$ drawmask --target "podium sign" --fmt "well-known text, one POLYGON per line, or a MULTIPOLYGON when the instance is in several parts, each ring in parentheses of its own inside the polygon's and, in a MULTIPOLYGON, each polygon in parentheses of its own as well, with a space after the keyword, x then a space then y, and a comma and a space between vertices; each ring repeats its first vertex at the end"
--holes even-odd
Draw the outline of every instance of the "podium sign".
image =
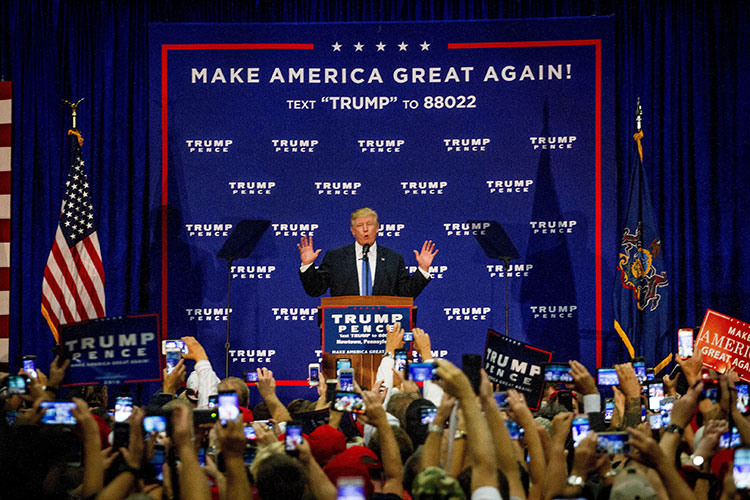
POLYGON ((349 306, 332 306, 322 307, 323 311, 321 328, 323 339, 323 352, 331 354, 380 354, 384 353, 388 326, 398 322, 406 332, 411 329, 411 306, 369 305, 351 305, 349 306))
POLYGON ((62 343, 72 356, 71 364, 67 371, 63 386, 94 384, 115 384, 152 381, 160 380, 160 339, 158 325, 158 314, 151 315, 105 318, 60 326, 62 343))

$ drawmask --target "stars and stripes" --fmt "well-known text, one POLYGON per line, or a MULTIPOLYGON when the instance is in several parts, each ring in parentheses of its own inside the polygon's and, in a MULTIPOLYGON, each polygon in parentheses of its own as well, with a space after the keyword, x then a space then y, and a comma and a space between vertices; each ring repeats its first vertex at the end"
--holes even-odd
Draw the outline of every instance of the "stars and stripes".
POLYGON ((71 143, 71 163, 54 243, 50 253, 44 275, 42 295, 42 311, 56 339, 59 340, 57 330, 59 325, 106 316, 104 285, 104 272, 91 199, 90 188, 81 155, 80 146, 77 134, 73 133, 71 143))

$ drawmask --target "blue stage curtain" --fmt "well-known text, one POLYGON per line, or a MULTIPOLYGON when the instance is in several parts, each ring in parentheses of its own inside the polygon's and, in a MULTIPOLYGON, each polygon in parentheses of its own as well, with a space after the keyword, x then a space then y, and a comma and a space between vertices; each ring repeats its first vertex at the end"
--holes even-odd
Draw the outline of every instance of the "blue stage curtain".
MULTIPOLYGON (((38 352, 42 363, 52 339, 39 311, 43 271, 54 234, 68 160, 65 132, 70 125, 70 113, 60 100, 85 98, 79 109, 79 128, 84 135, 83 156, 90 174, 106 274, 107 307, 110 315, 149 312, 149 205, 147 179, 151 165, 148 159, 147 39, 149 22, 318 22, 454 20, 582 16, 616 14, 617 141, 618 184, 619 228, 623 223, 636 97, 640 96, 644 111, 644 158, 663 243, 672 292, 670 302, 674 329, 699 323, 707 307, 750 321, 750 248, 746 234, 750 225, 750 185, 748 116, 750 9, 734 0, 673 2, 668 0, 571 1, 497 0, 372 1, 346 0, 271 1, 59 0, 6 0, 0 3, 0 78, 14 81, 13 138, 11 293, 11 363, 14 367, 23 352, 38 352)), ((619 342, 610 325, 605 325, 605 337, 614 349, 619 342)), ((610 268, 614 277, 615 254, 610 268)))

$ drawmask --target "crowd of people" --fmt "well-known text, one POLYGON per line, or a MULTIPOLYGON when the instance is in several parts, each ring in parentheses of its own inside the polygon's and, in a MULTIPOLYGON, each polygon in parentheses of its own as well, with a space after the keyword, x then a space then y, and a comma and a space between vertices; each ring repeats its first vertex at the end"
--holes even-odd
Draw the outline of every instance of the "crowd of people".
POLYGON ((259 367, 256 382, 249 384, 237 377, 219 379, 198 340, 184 336, 187 352, 173 370, 164 373, 162 390, 142 406, 135 405, 125 421, 115 422, 106 386, 67 390, 61 388, 69 362, 55 357, 47 373, 38 369, 21 395, 8 387, 9 374, 3 374, 0 427, 0 497, 14 499, 252 499, 273 500, 304 499, 330 500, 369 499, 529 499, 584 498, 593 500, 742 498, 749 487, 732 465, 742 452, 720 446, 727 430, 736 428, 741 445, 750 446, 750 421, 736 404, 736 374, 705 373, 700 354, 676 361, 680 368, 675 376, 663 376, 664 396, 675 400, 664 426, 650 425, 647 399, 631 362, 614 366, 620 383, 613 388, 614 410, 607 419, 600 389, 590 372, 578 361, 569 361, 570 382, 548 382, 539 412, 531 412, 522 393, 510 390, 498 392, 483 371, 477 388, 460 368, 445 359, 433 359, 430 335, 414 328, 413 350, 423 362, 434 362, 436 378, 419 385, 394 368, 394 353, 404 347, 403 333, 397 324, 388 333, 385 352, 373 387, 354 387, 361 396, 357 414, 335 411, 326 382, 334 373, 321 373, 316 400, 280 401, 272 371, 259 367), (236 393, 239 410, 236 420, 218 418, 212 396, 236 393), (72 421, 44 423, 53 410, 47 401, 72 400, 72 421), (704 398, 705 376, 719 381, 717 398, 704 398), (306 422, 301 440, 286 440, 301 420, 306 422), (151 417, 164 417, 165 430, 143 424, 151 417), (257 390, 263 401, 249 409, 250 390, 257 390), (575 421, 587 423, 573 431, 575 421), (195 364, 187 378, 188 362, 195 364))

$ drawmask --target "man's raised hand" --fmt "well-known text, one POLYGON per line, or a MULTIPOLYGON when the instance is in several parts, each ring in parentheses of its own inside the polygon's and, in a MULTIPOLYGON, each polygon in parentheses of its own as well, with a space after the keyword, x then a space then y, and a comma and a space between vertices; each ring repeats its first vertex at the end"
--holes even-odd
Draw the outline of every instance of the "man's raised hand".
POLYGON ((314 250, 313 245, 313 240, 312 236, 308 237, 303 235, 300 239, 300 243, 297 245, 300 255, 302 265, 308 265, 313 263, 318 256, 322 249, 314 250))
MULTIPOLYGON (((420 268, 426 272, 428 272, 434 258, 438 251, 435 247, 435 245, 432 240, 424 241, 422 248, 420 252, 413 250, 416 258, 417 263, 420 268)), ((301 254, 302 252, 301 248, 300 250, 301 254)), ((304 265, 304 259, 303 262, 304 265)))

